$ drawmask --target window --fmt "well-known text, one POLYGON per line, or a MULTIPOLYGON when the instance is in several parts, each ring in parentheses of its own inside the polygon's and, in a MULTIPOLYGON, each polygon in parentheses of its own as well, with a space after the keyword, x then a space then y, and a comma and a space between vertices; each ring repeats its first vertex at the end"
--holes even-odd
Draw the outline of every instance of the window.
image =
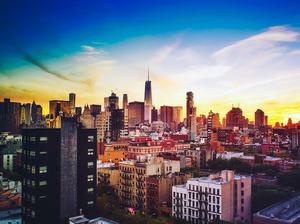
POLYGON ((30 141, 33 142, 37 141, 36 140, 36 137, 30 137, 30 141))
POLYGON ((34 151, 30 151, 30 156, 34 157, 36 154, 36 152, 34 151))
POLYGON ((94 136, 88 136, 88 142, 94 142, 94 136))
POLYGON ((40 137, 40 142, 47 142, 48 138, 46 137, 40 137))
POLYGON ((46 155, 48 153, 45 151, 40 151, 39 154, 42 155, 46 155))
POLYGON ((88 155, 94 155, 94 149, 88 149, 88 155))
POLYGON ((31 171, 32 174, 35 174, 35 166, 32 166, 31 171))
POLYGON ((39 184, 39 186, 46 186, 47 185, 47 181, 40 181, 39 184))
POLYGON ((245 183, 241 182, 241 188, 244 188, 244 184, 245 183))
POLYGON ((47 173, 47 166, 41 166, 39 172, 40 173, 47 173))
POLYGON ((88 190, 88 193, 93 193, 94 192, 94 188, 88 188, 87 192, 88 190))
POLYGON ((88 175, 87 180, 89 182, 94 180, 94 176, 92 175, 88 175))
POLYGON ((87 204, 90 205, 94 204, 94 201, 88 201, 87 204))
POLYGON ((94 167, 94 163, 92 162, 88 162, 87 166, 89 167, 87 168, 93 168, 94 167))

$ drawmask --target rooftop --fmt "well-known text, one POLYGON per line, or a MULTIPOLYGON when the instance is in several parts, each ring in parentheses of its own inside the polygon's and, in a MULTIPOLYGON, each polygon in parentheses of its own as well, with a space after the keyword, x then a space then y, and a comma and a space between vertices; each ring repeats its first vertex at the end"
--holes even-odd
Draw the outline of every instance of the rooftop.
POLYGON ((255 214, 255 216, 266 218, 266 219, 280 221, 284 223, 293 223, 298 220, 300 219, 300 194, 297 196, 286 201, 277 203, 260 211, 255 214))

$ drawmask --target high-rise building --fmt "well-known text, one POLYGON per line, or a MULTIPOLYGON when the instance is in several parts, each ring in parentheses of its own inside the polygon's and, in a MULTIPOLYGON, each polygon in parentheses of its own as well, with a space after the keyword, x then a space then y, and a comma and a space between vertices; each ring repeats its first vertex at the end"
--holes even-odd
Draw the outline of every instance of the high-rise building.
POLYGON ((37 122, 41 122, 41 121, 43 117, 42 112, 43 114, 42 106, 41 105, 37 105, 36 108, 36 118, 37 122))
POLYGON ((97 142, 106 142, 107 138, 110 138, 111 124, 111 112, 105 111, 103 112, 99 112, 101 113, 96 116, 96 120, 97 138, 97 142))
POLYGON ((34 100, 31 106, 31 114, 32 122, 35 123, 37 122, 37 106, 34 100))
POLYGON ((194 110, 194 99, 193 92, 187 92, 186 95, 186 125, 187 129, 191 130, 191 116, 193 116, 194 110))
POLYGON ((17 133, 20 131, 21 115, 21 104, 16 102, 11 102, 9 98, 4 98, 4 102, 0 102, 0 132, 8 132, 17 133))
POLYGON ((213 174, 208 177, 192 178, 187 181, 186 185, 173 186, 172 191, 172 216, 178 219, 182 219, 191 223, 208 223, 219 220, 235 223, 241 221, 251 222, 251 177, 249 176, 235 175, 233 171, 224 170, 219 174, 213 174))
POLYGON ((151 82, 149 78, 149 68, 148 70, 148 79, 145 83, 144 101, 144 120, 149 123, 151 123, 151 111, 153 106, 152 103, 152 93, 151 82))
POLYGON ((266 114, 264 117, 264 125, 267 126, 268 124, 268 116, 266 114))
POLYGON ((248 123, 247 119, 243 116, 243 111, 238 107, 232 107, 232 108, 226 115, 226 127, 230 128, 237 127, 242 128, 247 127, 248 123))
POLYGON ((95 117, 91 115, 91 111, 89 105, 86 105, 85 104, 83 113, 80 117, 80 122, 82 123, 83 127, 88 128, 95 128, 95 117))
POLYGON ((128 109, 128 95, 127 94, 123 94, 123 102, 122 100, 123 105, 123 109, 128 109))
POLYGON ((62 113, 64 117, 65 116, 70 116, 71 114, 70 102, 69 101, 59 100, 50 100, 49 103, 49 115, 54 118, 55 118, 62 113))
POLYGON ((115 109, 119 109, 119 99, 117 95, 113 92, 112 91, 111 96, 108 97, 108 109, 110 112, 115 109))
POLYGON ((221 122, 220 124, 220 120, 219 113, 215 113, 211 111, 210 111, 207 118, 207 130, 208 136, 208 140, 209 142, 211 138, 211 134, 213 130, 213 129, 217 129, 222 127, 221 122))
POLYGON ((21 124, 30 125, 31 121, 31 104, 29 103, 25 103, 27 104, 23 104, 21 107, 21 124))
POLYGON ((124 109, 116 109, 111 112, 111 137, 112 141, 116 141, 120 138, 121 130, 124 130, 124 109))
POLYGON ((97 115, 100 114, 101 110, 101 105, 93 104, 91 105, 90 106, 90 112, 92 116, 96 118, 97 115))
POLYGON ((192 114, 190 116, 190 125, 191 123, 190 132, 190 140, 194 141, 196 139, 197 133, 197 122, 196 111, 196 107, 193 107, 192 110, 192 114))
POLYGON ((96 200, 96 129, 85 129, 81 128, 74 118, 62 118, 61 128, 53 128, 23 129, 23 146, 22 161, 23 165, 22 176, 22 218, 24 224, 59 224, 65 223, 68 218, 82 213, 88 216, 94 212, 96 200))
POLYGON ((158 121, 158 111, 154 106, 151 111, 151 120, 152 122, 157 121, 158 121))
POLYGON ((76 102, 75 104, 76 100, 76 94, 74 93, 69 93, 69 98, 70 106, 71 114, 74 115, 75 114, 76 102))
POLYGON ((80 107, 76 107, 75 109, 75 113, 76 117, 80 117, 82 113, 82 108, 80 107))
POLYGON ((107 111, 108 113, 109 109, 109 97, 104 97, 104 111, 107 111))
POLYGON ((165 105, 160 107, 160 120, 163 122, 168 124, 169 128, 171 128, 173 119, 173 107, 171 106, 165 106, 165 105))
POLYGON ((183 108, 180 106, 173 106, 173 119, 172 124, 173 122, 174 129, 177 129, 179 124, 182 120, 182 112, 183 108))
POLYGON ((144 102, 140 102, 134 101, 135 102, 130 102, 128 108, 128 123, 129 127, 133 127, 143 122, 144 122, 144 102))
POLYGON ((262 109, 257 109, 255 113, 255 125, 256 127, 260 127, 264 125, 265 121, 264 123, 265 116, 264 111, 260 110, 262 109))

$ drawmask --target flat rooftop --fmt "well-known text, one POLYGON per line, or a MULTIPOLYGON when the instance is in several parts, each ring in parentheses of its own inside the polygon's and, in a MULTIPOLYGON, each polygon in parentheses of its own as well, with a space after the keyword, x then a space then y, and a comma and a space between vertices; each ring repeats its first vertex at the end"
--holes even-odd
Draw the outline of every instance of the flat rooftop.
POLYGON ((277 203, 266 208, 256 213, 255 215, 259 217, 266 218, 266 219, 280 221, 284 223, 293 223, 298 220, 300 219, 300 194, 286 201, 277 203))

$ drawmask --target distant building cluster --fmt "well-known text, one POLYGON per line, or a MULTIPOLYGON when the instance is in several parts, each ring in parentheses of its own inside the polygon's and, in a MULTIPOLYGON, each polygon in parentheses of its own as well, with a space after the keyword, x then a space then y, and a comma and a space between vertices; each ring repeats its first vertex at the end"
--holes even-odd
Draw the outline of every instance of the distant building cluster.
MULTIPOLYGON (((255 121, 250 121, 245 117, 241 108, 233 106, 222 120, 219 113, 211 111, 206 115, 197 113, 193 92, 187 91, 185 113, 183 106, 165 105, 155 108, 152 99, 152 86, 148 72, 148 78, 145 84, 144 101, 130 101, 126 92, 122 97, 122 105, 115 91, 105 98, 103 104, 87 104, 80 108, 76 103, 76 93, 70 93, 68 100, 55 99, 49 100, 49 112, 46 116, 41 106, 34 103, 22 104, 5 99, 0 104, 0 170, 9 174, 14 173, 21 175, 21 182, 13 182, 6 178, 0 178, 1 195, 0 208, 7 206, 14 215, 23 220, 23 224, 104 223, 117 223, 97 216, 97 191, 110 188, 119 205, 131 214, 139 212, 158 215, 166 214, 189 223, 208 223, 220 220, 234 223, 239 222, 269 223, 276 219, 284 220, 276 223, 292 223, 285 220, 293 220, 294 215, 290 218, 280 214, 286 204, 274 206, 257 213, 252 218, 251 199, 252 192, 251 188, 252 182, 267 181, 257 176, 243 175, 231 170, 223 170, 216 173, 208 169, 208 161, 235 159, 247 163, 249 167, 264 166, 272 167, 284 172, 294 169, 300 165, 299 160, 294 160, 299 156, 300 132, 300 124, 290 121, 285 125, 277 123, 274 127, 268 124, 268 117, 261 108, 254 112, 255 121)), ((297 199, 291 202, 294 207, 285 209, 290 214, 296 212, 297 199)), ((271 178, 268 183, 273 183, 271 178)))

